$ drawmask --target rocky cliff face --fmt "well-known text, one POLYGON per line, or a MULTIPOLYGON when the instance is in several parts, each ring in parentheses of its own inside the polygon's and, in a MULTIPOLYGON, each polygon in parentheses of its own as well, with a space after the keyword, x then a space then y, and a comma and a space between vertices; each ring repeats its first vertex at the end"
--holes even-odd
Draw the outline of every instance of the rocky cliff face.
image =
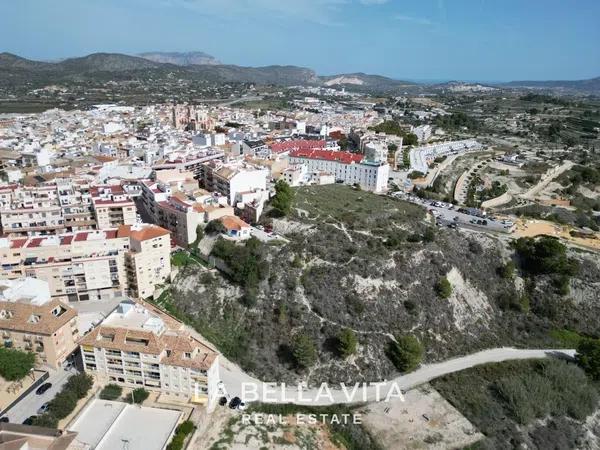
POLYGON ((590 334, 598 328, 582 316, 597 316, 599 307, 592 294, 599 281, 597 263, 589 255, 579 255, 584 270, 573 281, 573 294, 578 300, 558 296, 540 279, 529 309, 518 310, 506 303, 507 296, 518 297, 519 280, 503 279, 496 270, 511 252, 506 243, 483 234, 440 229, 431 234, 432 226, 423 209, 397 200, 354 190, 343 186, 302 188, 297 191, 295 205, 302 216, 276 221, 275 226, 289 241, 279 245, 263 245, 262 251, 269 262, 269 275, 260 283, 256 304, 250 307, 240 304, 243 290, 217 273, 201 273, 189 268, 174 283, 171 301, 197 319, 201 332, 250 371, 266 380, 290 381, 305 378, 311 382, 372 381, 393 376, 395 370, 385 354, 386 346, 395 335, 410 333, 419 337, 426 349, 426 360, 433 361, 490 347, 509 345, 557 345, 549 336, 550 329, 578 323, 590 334), (308 334, 316 344, 319 361, 309 370, 297 371, 291 353, 292 337, 299 333, 308 334), (359 342, 357 353, 345 360, 336 353, 336 337, 343 328, 353 329, 359 342), (434 285, 445 276, 454 288, 449 298, 440 298, 434 285))

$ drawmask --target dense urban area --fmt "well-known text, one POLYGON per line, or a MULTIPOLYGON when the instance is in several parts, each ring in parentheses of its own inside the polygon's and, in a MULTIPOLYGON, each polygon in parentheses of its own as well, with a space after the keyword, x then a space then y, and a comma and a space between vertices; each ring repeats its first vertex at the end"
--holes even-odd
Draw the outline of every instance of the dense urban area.
POLYGON ((360 73, 320 77, 308 69, 292 67, 247 68, 221 65, 206 53, 181 63, 177 54, 96 54, 52 63, 33 61, 3 52, 0 63, 0 438, 43 449, 155 450, 204 449, 505 449, 598 448, 600 435, 600 103, 598 79, 578 83, 419 84, 360 73), (350 398, 340 386, 366 386, 364 393, 350 398), (249 397, 248 383, 261 395, 249 397))

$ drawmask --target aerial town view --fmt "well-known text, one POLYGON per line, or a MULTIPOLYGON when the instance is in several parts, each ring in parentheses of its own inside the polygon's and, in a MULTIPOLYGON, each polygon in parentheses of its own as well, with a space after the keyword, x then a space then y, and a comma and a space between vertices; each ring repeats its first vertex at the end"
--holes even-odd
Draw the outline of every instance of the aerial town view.
POLYGON ((594 0, 453 0, 4 0, 0 18, 0 450, 446 450, 600 450, 600 3, 594 0))

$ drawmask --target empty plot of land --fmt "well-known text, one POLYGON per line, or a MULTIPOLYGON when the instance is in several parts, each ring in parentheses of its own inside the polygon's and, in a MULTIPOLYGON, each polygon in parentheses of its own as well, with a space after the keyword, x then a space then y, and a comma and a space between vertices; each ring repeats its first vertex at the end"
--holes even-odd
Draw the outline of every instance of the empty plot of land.
POLYGON ((377 439, 383 447, 390 450, 401 449, 430 449, 463 448, 483 438, 473 425, 437 392, 428 385, 422 388, 412 390, 406 393, 404 402, 397 399, 390 402, 381 402, 368 405, 368 412, 363 415, 363 424, 377 439))

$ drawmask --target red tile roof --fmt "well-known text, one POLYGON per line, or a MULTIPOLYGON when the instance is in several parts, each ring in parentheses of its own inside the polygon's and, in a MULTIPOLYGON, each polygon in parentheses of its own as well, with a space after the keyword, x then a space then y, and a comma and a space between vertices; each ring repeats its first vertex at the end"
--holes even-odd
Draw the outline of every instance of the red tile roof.
POLYGON ((313 150, 324 149, 326 146, 326 140, 289 140, 291 141, 276 142, 271 145, 271 150, 275 153, 281 153, 294 150, 306 150, 304 151, 313 150))
POLYGON ((360 163, 364 159, 364 155, 340 151, 322 150, 294 150, 289 153, 291 157, 310 159, 315 159, 331 161, 336 161, 345 164, 360 163))

